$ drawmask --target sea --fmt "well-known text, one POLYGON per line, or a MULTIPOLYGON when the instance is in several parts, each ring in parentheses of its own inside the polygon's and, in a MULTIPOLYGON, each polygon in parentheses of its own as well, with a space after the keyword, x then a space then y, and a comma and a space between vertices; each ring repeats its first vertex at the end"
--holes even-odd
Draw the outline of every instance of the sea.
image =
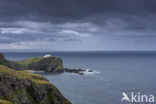
POLYGON ((130 98, 132 93, 136 95, 136 99, 142 95, 148 95, 146 96, 152 95, 156 98, 156 52, 154 51, 92 51, 90 52, 4 52, 5 57, 10 60, 21 60, 32 57, 42 57, 46 54, 50 54, 53 56, 57 56, 63 58, 63 63, 65 68, 79 68, 90 69, 94 71, 91 73, 86 72, 84 75, 80 75, 72 73, 52 74, 44 74, 44 76, 60 90, 62 94, 74 104, 153 104, 155 103, 144 102, 140 103, 136 102, 130 102, 126 101, 120 102, 123 97, 123 91, 130 98))

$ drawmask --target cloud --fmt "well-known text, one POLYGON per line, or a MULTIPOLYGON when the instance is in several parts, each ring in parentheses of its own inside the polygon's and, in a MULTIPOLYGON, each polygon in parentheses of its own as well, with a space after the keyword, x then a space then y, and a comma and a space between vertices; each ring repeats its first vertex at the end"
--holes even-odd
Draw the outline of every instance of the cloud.
POLYGON ((37 48, 45 47, 49 48, 54 47, 58 47, 63 48, 67 46, 71 49, 77 46, 77 47, 85 49, 91 48, 96 49, 104 49, 105 47, 109 48, 105 45, 118 45, 118 47, 125 45, 129 46, 133 44, 135 49, 136 44, 141 43, 143 44, 139 46, 147 46, 154 43, 154 41, 156 38, 156 20, 155 22, 156 15, 155 10, 156 12, 156 0, 93 0, 69 0, 65 1, 61 0, 0 0, 0 47, 3 48, 7 47, 18 48, 32 48, 39 47, 37 48))
POLYGON ((88 33, 83 33, 71 30, 60 30, 62 31, 58 32, 64 36, 69 36, 71 38, 69 39, 77 40, 77 39, 81 40, 86 37, 89 37, 91 35, 88 33))
POLYGON ((23 28, 0 28, 0 33, 3 34, 21 34, 27 31, 27 29, 23 28))
POLYGON ((48 21, 57 23, 64 22, 69 22, 77 20, 82 20, 86 17, 101 15, 114 14, 121 14, 138 15, 142 13, 144 14, 149 13, 155 14, 156 7, 155 6, 156 1, 154 0, 146 1, 148 0, 91 0, 69 0, 65 1, 59 0, 44 0, 46 1, 40 0, 16 0, 12 1, 8 0, 0 0, 1 4, 0 5, 0 16, 1 20, 6 21, 23 20, 42 21, 48 21))
POLYGON ((25 21, 18 21, 8 24, 7 25, 9 26, 5 27, 6 24, 2 23, 4 24, 0 26, 0 36, 4 38, 1 38, 0 40, 4 40, 0 42, 8 43, 9 40, 9 43, 16 43, 27 42, 31 42, 46 41, 44 42, 53 41, 76 41, 74 40, 83 41, 84 36, 85 37, 89 37, 93 34, 91 32, 93 27, 89 25, 93 25, 92 24, 88 23, 82 23, 84 24, 78 23, 72 23, 58 24, 54 24, 47 22, 43 22, 25 21), (85 26, 86 26, 86 28, 82 27, 85 26), (71 26, 72 25, 74 26, 71 26))

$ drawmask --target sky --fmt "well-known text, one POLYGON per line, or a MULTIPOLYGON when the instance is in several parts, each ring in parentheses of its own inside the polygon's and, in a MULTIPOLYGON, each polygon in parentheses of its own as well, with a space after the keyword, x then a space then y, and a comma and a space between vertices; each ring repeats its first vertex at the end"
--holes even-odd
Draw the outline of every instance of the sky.
POLYGON ((156 0, 0 0, 0 49, 2 50, 31 49, 45 50, 66 51, 89 51, 122 50, 156 50, 156 0))

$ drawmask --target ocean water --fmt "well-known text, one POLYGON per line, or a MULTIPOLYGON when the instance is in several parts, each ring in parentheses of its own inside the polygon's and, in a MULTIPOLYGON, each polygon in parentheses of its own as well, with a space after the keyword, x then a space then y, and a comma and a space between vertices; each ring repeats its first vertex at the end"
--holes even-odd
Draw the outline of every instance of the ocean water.
POLYGON ((54 56, 58 56, 62 58, 64 63, 64 67, 73 68, 82 68, 91 69, 95 71, 96 72, 84 75, 80 75, 68 73, 58 74, 53 75, 49 74, 44 76, 58 88, 66 98, 67 98, 74 104, 134 104, 136 103, 121 102, 122 94, 122 92, 124 92, 129 96, 131 92, 149 95, 153 94, 156 98, 156 52, 19 52, 21 53, 15 52, 5 52, 4 55, 5 55, 7 59, 14 60, 21 60, 27 58, 36 56, 36 57, 40 56, 44 56, 45 54, 50 53, 54 56))

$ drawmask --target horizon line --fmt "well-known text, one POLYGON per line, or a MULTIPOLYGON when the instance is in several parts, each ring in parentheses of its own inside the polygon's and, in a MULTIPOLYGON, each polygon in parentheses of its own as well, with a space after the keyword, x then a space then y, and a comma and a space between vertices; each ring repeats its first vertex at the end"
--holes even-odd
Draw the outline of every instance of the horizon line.
POLYGON ((112 51, 117 52, 142 52, 140 51, 145 52, 147 51, 148 52, 156 52, 156 50, 55 50, 45 49, 47 50, 39 49, 0 49, 0 52, 114 52, 112 51))

